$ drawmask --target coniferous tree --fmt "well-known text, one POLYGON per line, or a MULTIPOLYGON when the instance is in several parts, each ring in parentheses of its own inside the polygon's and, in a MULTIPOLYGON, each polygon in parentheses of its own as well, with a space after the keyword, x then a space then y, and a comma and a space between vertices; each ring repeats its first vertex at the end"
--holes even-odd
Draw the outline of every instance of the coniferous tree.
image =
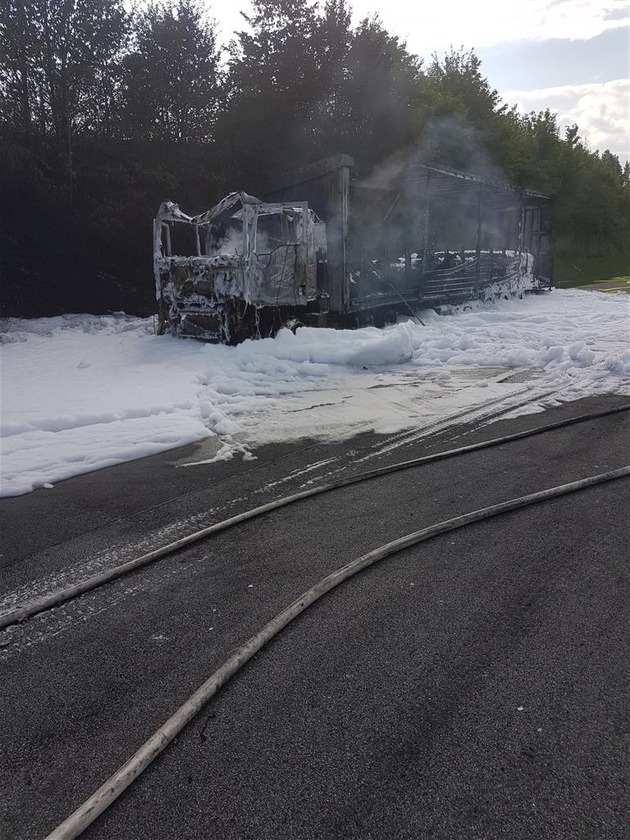
POLYGON ((345 128, 348 138, 354 147, 353 154, 366 165, 375 163, 409 145, 415 138, 418 128, 417 119, 425 98, 424 78, 420 60, 408 52, 404 43, 387 33, 378 17, 362 20, 354 34, 347 60, 347 101, 349 105, 345 128))
POLYGON ((123 136, 168 142, 202 142, 212 138, 215 123, 219 90, 219 59, 213 25, 203 19, 201 8, 194 0, 178 0, 172 5, 163 6, 152 4, 138 16, 135 25, 135 47, 123 60, 123 83, 121 107, 123 136))
POLYGON ((231 54, 226 82, 227 107, 221 130, 222 151, 229 163, 228 168, 236 174, 255 179, 257 170, 271 171, 283 167, 290 161, 296 166, 308 159, 313 154, 313 136, 315 103, 319 96, 315 35, 316 25, 316 10, 304 0, 253 0, 253 14, 245 17, 251 31, 241 31, 230 46, 231 54))
POLYGON ((314 37, 317 72, 317 91, 313 102, 312 129, 316 154, 322 156, 350 151, 347 126, 350 106, 348 68, 348 55, 352 45, 353 33, 351 26, 351 12, 345 0, 326 0, 321 15, 317 18, 314 37))

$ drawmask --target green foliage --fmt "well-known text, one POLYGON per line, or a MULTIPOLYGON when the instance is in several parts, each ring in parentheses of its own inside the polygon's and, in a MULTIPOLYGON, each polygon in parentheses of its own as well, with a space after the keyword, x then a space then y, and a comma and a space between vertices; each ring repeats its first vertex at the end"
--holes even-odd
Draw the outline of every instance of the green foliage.
POLYGON ((237 42, 232 43, 227 81, 227 108, 219 129, 219 138, 228 158, 230 172, 256 180, 255 169, 270 172, 305 163, 320 156, 338 152, 352 154, 361 166, 369 167, 414 138, 414 109, 424 92, 420 61, 408 53, 404 44, 387 33, 377 17, 364 20, 352 31, 349 10, 344 0, 329 0, 320 12, 307 3, 290 0, 254 0, 254 14, 247 19, 252 30, 239 33, 237 42))
POLYGON ((109 108, 111 69, 124 46, 128 31, 129 19, 120 0, 8 0, 0 12, 0 44, 3 82, 0 86, 0 124, 29 137, 33 134, 55 137, 63 173, 71 193, 73 140, 78 132, 98 130, 103 127, 103 116, 111 112, 109 108))
POLYGON ((556 257, 554 267, 555 284, 561 288, 568 288, 581 286, 623 277, 630 277, 630 262, 628 254, 614 254, 591 256, 585 256, 560 250, 556 257))
POLYGON ((345 139, 350 148, 350 152, 363 166, 374 165, 401 148, 410 145, 414 139, 416 126, 415 113, 424 97, 425 93, 420 61, 408 53, 404 44, 387 33, 376 16, 362 21, 354 33, 347 57, 346 86, 347 113, 340 115, 339 124, 343 126, 345 139))
POLYGON ((433 55, 431 64, 426 71, 433 98, 433 114, 450 114, 457 113, 464 117, 467 122, 478 128, 484 127, 488 120, 493 121, 499 100, 499 95, 496 90, 492 89, 481 73, 481 62, 472 50, 466 52, 463 47, 458 52, 452 48, 441 61, 437 55, 433 55))
POLYGON ((151 5, 135 19, 134 49, 124 57, 122 64, 120 99, 121 123, 120 130, 123 137, 172 142, 202 142, 211 139, 215 125, 218 99, 218 56, 213 29, 203 21, 200 8, 193 0, 180 0, 173 6, 151 5))
POLYGON ((201 0, 172 0, 140 6, 130 15, 123 0, 5 0, 0 6, 0 261, 4 313, 33 314, 74 308, 146 310, 151 308, 150 223, 160 200, 172 198, 194 213, 206 208, 232 188, 261 192, 277 173, 334 153, 352 154, 361 176, 386 160, 399 168, 410 158, 451 166, 554 196, 557 266, 562 281, 574 265, 590 275, 593 264, 626 266, 629 247, 630 165, 621 166, 615 155, 590 151, 573 125, 561 135, 556 115, 549 111, 522 114, 501 104, 474 51, 452 49, 442 58, 435 55, 427 67, 374 16, 352 26, 348 0, 254 0, 248 26, 231 44, 226 65, 220 63, 213 21, 206 18, 201 0))
POLYGON ((317 153, 316 113, 322 84, 321 62, 317 52, 316 37, 318 22, 314 9, 303 0, 254 0, 252 16, 245 17, 252 30, 238 33, 238 40, 230 44, 230 56, 225 84, 226 92, 226 108, 218 129, 217 139, 229 171, 236 180, 244 179, 247 183, 257 185, 263 180, 258 173, 283 168, 290 159, 297 167, 317 153))

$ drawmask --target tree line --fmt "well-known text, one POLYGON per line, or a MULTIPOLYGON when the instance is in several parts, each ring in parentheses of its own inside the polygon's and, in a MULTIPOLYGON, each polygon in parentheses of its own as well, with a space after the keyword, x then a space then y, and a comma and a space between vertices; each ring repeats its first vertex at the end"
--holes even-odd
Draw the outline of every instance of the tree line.
POLYGON ((219 44, 216 26, 198 0, 176 0, 139 6, 129 11, 122 0, 5 0, 0 10, 0 274, 3 315, 36 316, 66 311, 123 309, 145 315, 152 310, 150 222, 161 200, 172 197, 191 213, 206 209, 232 189, 262 190, 275 174, 337 152, 353 155, 360 176, 392 155, 406 151, 428 161, 505 179, 556 197, 555 215, 559 254, 569 257, 611 255, 627 260, 630 168, 609 152, 591 152, 574 125, 562 133, 552 112, 522 114, 504 104, 485 76, 475 52, 459 49, 425 63, 373 15, 353 26, 348 0, 255 0, 243 28, 225 48, 219 44))

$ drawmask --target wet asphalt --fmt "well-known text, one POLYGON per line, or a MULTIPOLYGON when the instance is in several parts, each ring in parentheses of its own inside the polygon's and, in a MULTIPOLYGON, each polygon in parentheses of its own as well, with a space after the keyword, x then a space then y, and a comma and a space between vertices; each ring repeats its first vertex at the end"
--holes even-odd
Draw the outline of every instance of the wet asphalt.
MULTIPOLYGON (((218 695, 136 783, 83 835, 87 838, 568 838, 626 839, 630 809, 629 530, 627 478, 444 535, 380 563, 322 599, 258 654, 218 695)), ((267 515, 0 634, 0 839, 43 838, 128 758, 239 644, 323 575, 384 542, 461 513, 630 464, 630 415, 622 413, 335 491, 267 515)), ((0 503, 2 593, 21 588, 25 595, 150 548, 181 533, 296 490, 306 482, 360 471, 627 402, 604 396, 565 404, 546 412, 486 425, 470 424, 384 451, 384 441, 369 434, 345 443, 264 447, 255 461, 183 468, 201 452, 194 447, 102 471, 0 503)))

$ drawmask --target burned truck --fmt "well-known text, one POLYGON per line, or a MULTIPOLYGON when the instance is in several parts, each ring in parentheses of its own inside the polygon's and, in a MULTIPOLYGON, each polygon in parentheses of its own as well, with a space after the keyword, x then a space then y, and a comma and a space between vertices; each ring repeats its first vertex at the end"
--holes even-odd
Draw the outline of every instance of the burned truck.
POLYGON ((552 201, 546 196, 440 166, 409 161, 363 179, 351 180, 352 159, 341 154, 277 178, 261 198, 235 191, 206 213, 189 217, 172 202, 163 202, 154 223, 154 256, 159 332, 231 344, 250 338, 272 336, 283 326, 304 325, 346 327, 394 322, 400 314, 415 315, 421 309, 442 307, 551 288, 553 252, 552 201))
POLYGON ((162 203, 154 224, 154 265, 158 304, 159 333, 170 331, 179 336, 189 336, 222 343, 236 343, 246 338, 271 334, 298 313, 309 310, 317 300, 317 269, 325 260, 326 249, 325 226, 308 207, 307 202, 264 202, 243 192, 233 192, 206 213, 192 217, 185 214, 172 202, 162 203))

